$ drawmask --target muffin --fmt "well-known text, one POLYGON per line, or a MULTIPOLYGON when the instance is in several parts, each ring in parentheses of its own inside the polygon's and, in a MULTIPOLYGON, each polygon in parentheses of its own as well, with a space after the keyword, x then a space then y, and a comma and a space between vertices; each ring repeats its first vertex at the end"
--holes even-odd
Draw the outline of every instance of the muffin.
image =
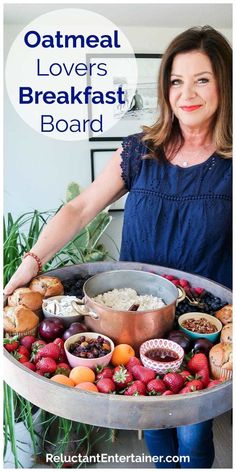
POLYGON ((221 379, 228 380, 232 378, 233 363, 232 354, 232 343, 221 343, 223 342, 217 344, 212 347, 209 353, 209 359, 211 372, 213 379, 221 379))
POLYGON ((63 295, 64 293, 64 288, 59 278, 55 277, 45 276, 38 276, 40 277, 33 278, 29 286, 29 288, 33 291, 39 292, 43 297, 44 298, 50 297, 52 296, 63 295))
POLYGON ((18 335, 20 338, 26 335, 36 335, 39 322, 39 318, 34 312, 27 308, 21 305, 15 307, 9 306, 4 307, 3 324, 4 329, 5 333, 5 336, 13 336, 18 335))
POLYGON ((219 310, 215 313, 216 318, 217 318, 221 321, 223 325, 226 325, 228 323, 232 323, 232 306, 230 303, 219 310))
POLYGON ((233 324, 231 323, 229 323, 225 325, 222 330, 221 333, 220 341, 224 343, 232 343, 233 329, 233 324))
POLYGON ((8 297, 8 306, 15 306, 22 305, 31 310, 37 310, 41 308, 42 306, 43 295, 39 292, 33 291, 29 288, 23 287, 22 288, 18 288, 14 291, 12 295, 8 297))

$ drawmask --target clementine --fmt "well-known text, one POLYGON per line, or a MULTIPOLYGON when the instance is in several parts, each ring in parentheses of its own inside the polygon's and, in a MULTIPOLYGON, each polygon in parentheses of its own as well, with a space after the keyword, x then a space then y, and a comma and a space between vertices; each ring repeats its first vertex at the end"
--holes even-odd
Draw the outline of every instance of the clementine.
POLYGON ((84 366, 75 366, 71 371, 69 375, 69 378, 73 380, 75 384, 76 385, 77 385, 83 382, 94 382, 95 378, 95 374, 92 369, 84 366))
POLYGON ((67 386, 74 387, 75 385, 74 381, 66 376, 67 375, 61 374, 57 374, 50 378, 52 379, 49 380, 52 380, 56 382, 67 386))
POLYGON ((135 352, 131 345, 125 344, 119 344, 114 348, 111 360, 111 363, 115 366, 122 365, 126 365, 131 357, 135 356, 135 352))
POLYGON ((76 387, 74 387, 79 389, 91 391, 98 392, 98 388, 97 387, 94 383, 90 382, 82 382, 78 384, 77 383, 76 387))

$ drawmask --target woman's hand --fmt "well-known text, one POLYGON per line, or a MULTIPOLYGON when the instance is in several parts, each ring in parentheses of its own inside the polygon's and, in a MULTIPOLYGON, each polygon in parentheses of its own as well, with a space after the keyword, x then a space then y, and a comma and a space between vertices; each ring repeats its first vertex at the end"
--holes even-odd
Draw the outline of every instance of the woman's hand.
POLYGON ((32 278, 36 276, 38 271, 38 267, 37 263, 34 258, 30 257, 25 258, 20 265, 4 289, 4 294, 8 296, 9 295, 13 293, 16 288, 25 286, 32 278))

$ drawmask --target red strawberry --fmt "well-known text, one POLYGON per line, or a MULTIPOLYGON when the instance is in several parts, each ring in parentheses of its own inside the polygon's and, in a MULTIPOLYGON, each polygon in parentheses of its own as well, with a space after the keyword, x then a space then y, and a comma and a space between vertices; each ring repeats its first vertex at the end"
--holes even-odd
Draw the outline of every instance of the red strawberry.
POLYGON ((63 374, 67 376, 69 376, 71 369, 71 368, 67 363, 61 362, 62 363, 58 363, 57 366, 55 373, 56 374, 63 374))
POLYGON ((125 390, 124 395, 129 396, 133 396, 146 395, 146 388, 145 384, 141 381, 140 380, 136 380, 125 390))
POLYGON ((223 382, 221 381, 223 380, 218 379, 220 380, 214 379, 216 380, 210 380, 209 384, 208 382, 207 388, 212 388, 217 385, 223 382))
POLYGON ((163 381, 168 388, 169 389, 175 393, 178 393, 183 386, 184 384, 184 380, 182 376, 178 373, 174 372, 168 372, 170 373, 166 373, 163 378, 163 381))
POLYGON ((67 362, 67 358, 64 347, 64 342, 61 338, 57 338, 52 342, 55 344, 59 347, 60 351, 59 360, 58 358, 59 362, 67 362))
POLYGON ((208 367, 209 369, 207 356, 203 353, 197 353, 188 361, 187 365, 187 369, 188 369, 193 372, 196 373, 203 369, 207 368, 208 370, 208 367))
POLYGON ((179 279, 175 279, 177 278, 171 280, 171 281, 174 285, 178 286, 176 285, 179 285, 179 279))
POLYGON ((129 383, 133 381, 133 377, 131 373, 123 366, 121 365, 122 366, 117 366, 114 370, 113 376, 112 379, 117 387, 120 389, 127 387, 129 383))
POLYGON ((189 380, 195 379, 194 378, 189 371, 185 370, 181 371, 183 372, 179 372, 182 377, 183 377, 185 383, 188 379, 189 380))
POLYGON ((176 279, 176 277, 172 275, 167 275, 165 274, 163 275, 167 280, 171 281, 176 279))
POLYGON ((156 375, 155 371, 152 370, 148 368, 144 367, 140 365, 134 365, 132 369, 132 373, 135 379, 138 380, 139 380, 146 384, 150 381, 154 379, 155 379, 156 375))
POLYGON ((35 373, 39 375, 44 376, 44 372, 40 370, 36 370, 35 373))
POLYGON ((201 295, 204 291, 204 289, 199 287, 195 287, 194 290, 197 295, 201 295))
POLYGON ((32 345, 36 340, 36 337, 31 335, 26 335, 28 336, 25 336, 20 339, 20 343, 21 345, 26 347, 29 351, 31 351, 32 345))
POLYGON ((208 385, 210 381, 209 369, 208 368, 206 369, 201 369, 201 370, 197 372, 196 379, 200 379, 202 382, 205 389, 208 385))
POLYGON ((189 287, 189 282, 188 281, 184 279, 180 279, 179 281, 179 285, 184 288, 187 287, 189 287))
POLYGON ((53 373, 56 371, 57 365, 54 359, 53 359, 49 357, 44 357, 38 361, 36 365, 36 369, 39 370, 40 370, 44 373, 53 373))
POLYGON ((19 355, 20 357, 18 359, 19 362, 23 364, 28 361, 29 361, 29 357, 21 354, 19 355))
POLYGON ((194 392, 198 390, 202 390, 204 387, 202 382, 200 381, 202 380, 194 379, 196 380, 189 381, 184 388, 179 391, 179 394, 190 393, 194 392))
POLYGON ((45 357, 49 357, 55 360, 58 360, 60 355, 60 347, 52 342, 50 343, 49 343, 40 349, 38 355, 39 353, 39 358, 45 357))
POLYGON ((39 350, 43 348, 46 344, 46 342, 42 340, 37 340, 32 344, 31 349, 31 361, 36 363, 39 360, 38 355, 39 350))
POLYGON ((103 378, 99 380, 96 385, 99 391, 99 392, 104 393, 110 393, 114 392, 116 388, 115 385, 115 384, 111 378, 103 378))
POLYGON ((102 370, 99 365, 99 369, 97 366, 96 370, 97 374, 96 376, 96 380, 100 380, 104 378, 109 378, 111 379, 113 375, 113 369, 108 367, 102 367, 102 370))
POLYGON ((170 390, 166 390, 162 395, 174 395, 174 392, 170 390))
POLYGON ((36 371, 36 367, 35 366, 32 362, 26 361, 27 362, 23 362, 23 365, 29 369, 33 371, 36 371))
POLYGON ((142 365, 140 359, 136 358, 138 357, 132 356, 134 357, 131 357, 126 365, 126 368, 130 371, 132 372, 132 369, 134 365, 142 365))
POLYGON ((17 349, 19 345, 18 336, 13 336, 15 337, 4 338, 3 341, 5 349, 9 352, 13 352, 17 349))
POLYGON ((165 390, 166 392, 166 386, 162 379, 154 379, 149 382, 148 382, 147 386, 147 390, 149 393, 149 395, 153 395, 162 394, 165 390))
POLYGON ((17 350, 18 353, 25 356, 29 358, 30 357, 30 353, 28 349, 24 346, 19 346, 17 350))

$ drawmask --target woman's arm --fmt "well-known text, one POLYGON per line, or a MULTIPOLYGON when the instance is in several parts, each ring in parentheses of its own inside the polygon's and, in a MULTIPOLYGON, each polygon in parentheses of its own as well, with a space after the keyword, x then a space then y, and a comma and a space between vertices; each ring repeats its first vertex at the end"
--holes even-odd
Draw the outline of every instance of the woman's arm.
MULTIPOLYGON (((53 255, 57 252, 78 234, 80 230, 84 227, 102 210, 111 203, 117 200, 127 192, 121 174, 121 169, 120 165, 122 148, 119 148, 113 155, 111 159, 102 172, 91 185, 78 196, 65 205, 48 223, 44 228, 36 243, 30 250, 37 255, 44 264, 53 257, 53 255)), ((26 257, 23 261, 3 291, 7 295, 11 294, 17 287, 25 285, 28 282, 37 274, 37 262, 31 257, 26 257)))

